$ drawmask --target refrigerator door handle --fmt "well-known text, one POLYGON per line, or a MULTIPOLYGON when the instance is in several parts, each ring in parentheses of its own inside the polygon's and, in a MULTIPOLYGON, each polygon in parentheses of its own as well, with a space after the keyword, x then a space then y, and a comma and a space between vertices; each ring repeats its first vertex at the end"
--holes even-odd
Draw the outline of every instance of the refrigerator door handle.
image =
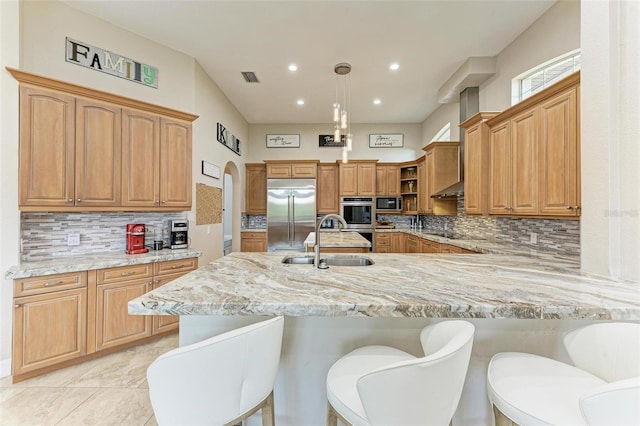
POLYGON ((291 202, 292 208, 292 216, 293 220, 291 222, 292 232, 292 236, 291 240, 294 241, 295 241, 296 237, 295 234, 295 224, 296 220, 295 215, 295 195, 292 195, 292 204, 291 202))
POLYGON ((291 195, 288 195, 287 214, 287 226, 288 236, 288 240, 291 241, 291 226, 292 222, 291 217, 291 195))

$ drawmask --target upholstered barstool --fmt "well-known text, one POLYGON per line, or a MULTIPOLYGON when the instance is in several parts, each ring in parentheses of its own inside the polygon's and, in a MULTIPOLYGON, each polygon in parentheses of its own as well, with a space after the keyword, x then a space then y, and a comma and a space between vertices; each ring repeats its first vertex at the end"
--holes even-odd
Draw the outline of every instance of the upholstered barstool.
POLYGON ((574 366, 533 354, 509 352, 495 354, 489 364, 487 376, 488 395, 493 407, 497 425, 617 425, 640 425, 640 324, 607 322, 587 326, 567 333, 564 338, 564 344, 574 366))
POLYGON ((330 369, 327 376, 328 419, 327 425, 336 426, 338 417, 344 423, 354 425, 448 425, 457 407, 463 387, 471 353, 475 328, 470 322, 459 320, 441 322, 427 326, 421 331, 420 339, 425 356, 418 358, 406 352, 387 346, 368 346, 357 349, 339 359, 330 369))
POLYGON ((159 425, 234 425, 261 409, 263 425, 274 426, 273 390, 280 358, 284 321, 284 317, 277 317, 209 338, 203 341, 174 349, 158 357, 147 370, 150 397, 156 420, 159 425))

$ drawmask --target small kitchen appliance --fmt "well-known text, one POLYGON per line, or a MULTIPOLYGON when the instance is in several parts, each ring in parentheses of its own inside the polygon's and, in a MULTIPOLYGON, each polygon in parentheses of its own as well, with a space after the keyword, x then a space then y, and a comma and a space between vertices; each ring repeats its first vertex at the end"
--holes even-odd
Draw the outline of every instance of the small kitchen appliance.
POLYGON ((145 233, 146 229, 144 224, 126 224, 126 254, 132 254, 147 253, 148 250, 145 246, 145 233))
POLYGON ((377 213, 390 212, 400 212, 402 205, 402 197, 384 197, 380 196, 376 198, 376 204, 375 209, 377 213))
POLYGON ((170 240, 170 249, 183 249, 188 248, 188 220, 170 220, 169 224, 170 240))

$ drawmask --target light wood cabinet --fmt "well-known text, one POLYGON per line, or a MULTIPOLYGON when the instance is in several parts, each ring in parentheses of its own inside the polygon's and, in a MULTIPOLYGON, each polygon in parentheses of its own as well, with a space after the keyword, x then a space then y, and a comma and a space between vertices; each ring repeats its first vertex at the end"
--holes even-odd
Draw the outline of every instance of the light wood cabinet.
POLYGON ((160 118, 156 115, 125 109, 122 113, 122 202, 123 206, 136 206, 154 208, 160 206, 160 118))
POLYGON ((376 232, 374 235, 375 241, 374 246, 375 252, 382 253, 405 253, 405 234, 400 232, 376 232))
POLYGON ((152 330, 152 317, 143 315, 128 315, 128 301, 140 296, 152 290, 153 278, 153 264, 140 265, 103 269, 97 271, 96 294, 96 322, 95 326, 96 352, 151 336, 152 330))
POLYGON ((372 197, 376 195, 376 161, 364 160, 352 160, 346 164, 339 161, 339 170, 340 196, 370 196, 372 197))
POLYGON ((383 196, 396 196, 400 195, 400 170, 398 165, 392 164, 376 164, 376 195, 383 196))
POLYGON ((241 232, 241 252, 267 252, 267 247, 266 232, 241 232))
POLYGON ((408 235, 406 238, 406 253, 420 253, 421 251, 421 245, 420 238, 414 235, 408 235))
POLYGON ((539 151, 540 157, 539 180, 540 214, 546 215, 575 217, 580 215, 580 176, 578 132, 579 112, 577 99, 579 87, 572 87, 564 91, 540 104, 539 131, 539 151))
POLYGON ((338 165, 334 163, 335 164, 318 164, 317 171, 318 176, 317 181, 317 189, 316 193, 317 207, 317 213, 322 214, 339 213, 339 174, 338 165))
POLYGON ((50 207, 55 206, 73 206, 75 202, 75 98, 64 94, 28 87, 20 87, 20 134, 19 177, 19 207, 34 206, 50 207))
POLYGON ((442 244, 437 242, 426 239, 421 239, 421 253, 441 253, 441 248, 442 244))
POLYGON ((317 177, 317 168, 318 160, 309 160, 292 162, 288 160, 266 160, 267 174, 267 178, 313 178, 317 177))
POLYGON ((191 123, 197 116, 68 83, 7 68, 20 83, 20 141, 19 208, 24 211, 120 211, 124 207, 128 210, 189 210, 191 206, 191 180, 192 144, 191 123))
POLYGON ((75 168, 75 206, 80 207, 117 207, 121 205, 121 108, 110 104, 82 99, 76 99, 75 168))
POLYGON ((266 165, 261 163, 259 164, 249 164, 245 164, 245 214, 262 215, 266 215, 267 203, 267 184, 266 165))
POLYGON ((423 213, 430 214, 434 213, 434 199, 430 196, 458 181, 459 147, 459 142, 433 142, 423 148, 425 152, 425 163, 424 180, 419 183, 420 190, 419 197, 420 208, 419 213, 423 213))
POLYGON ((578 101, 579 73, 576 73, 488 120, 489 132, 489 213, 498 215, 547 216, 575 218, 580 215, 580 203, 579 142, 578 138, 579 116, 578 101))
POLYGON ((488 214, 489 158, 489 127, 485 121, 499 113, 493 112, 480 112, 471 117, 459 126, 465 130, 465 135, 464 162, 465 166, 464 187, 464 203, 465 213, 470 215, 479 214, 488 214))
POLYGON ((87 348, 86 334, 87 328, 87 277, 86 272, 71 273, 14 280, 13 344, 12 363, 12 376, 19 376, 81 357, 86 354, 87 348))

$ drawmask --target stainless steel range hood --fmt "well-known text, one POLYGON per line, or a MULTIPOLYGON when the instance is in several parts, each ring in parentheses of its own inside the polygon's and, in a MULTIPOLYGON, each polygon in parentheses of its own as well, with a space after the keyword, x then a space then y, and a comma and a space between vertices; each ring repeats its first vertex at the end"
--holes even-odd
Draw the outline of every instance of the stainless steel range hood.
MULTIPOLYGON (((459 180, 452 185, 436 193, 431 195, 431 198, 440 199, 451 199, 456 198, 464 194, 464 160, 465 134, 462 130, 459 139, 459 180)), ((460 94, 460 123, 462 123, 475 114, 479 112, 479 87, 466 87, 460 94)))

